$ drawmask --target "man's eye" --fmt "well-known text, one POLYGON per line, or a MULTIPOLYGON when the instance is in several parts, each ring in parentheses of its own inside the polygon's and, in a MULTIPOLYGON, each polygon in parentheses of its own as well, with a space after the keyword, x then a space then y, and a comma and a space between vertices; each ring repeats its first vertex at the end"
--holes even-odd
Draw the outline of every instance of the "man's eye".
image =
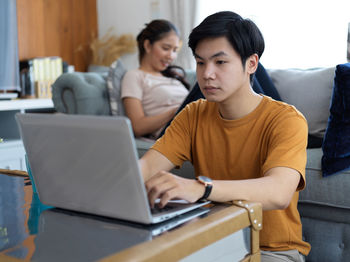
POLYGON ((227 63, 225 62, 227 61, 220 60, 219 59, 216 63, 220 65, 223 64, 227 63))
POLYGON ((195 62, 198 64, 196 65, 203 65, 204 63, 200 61, 195 62))

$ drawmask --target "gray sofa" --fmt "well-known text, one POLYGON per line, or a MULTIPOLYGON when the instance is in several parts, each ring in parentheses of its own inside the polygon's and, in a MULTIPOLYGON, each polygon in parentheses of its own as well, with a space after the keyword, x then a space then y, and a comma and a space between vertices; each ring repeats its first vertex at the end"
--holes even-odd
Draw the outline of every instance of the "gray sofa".
MULTIPOLYGON (((299 209, 303 225, 303 238, 312 245, 312 249, 306 261, 328 262, 350 261, 350 200, 349 196, 350 182, 350 176, 348 171, 327 177, 322 177, 321 160, 323 153, 321 148, 308 148, 307 153, 308 158, 306 170, 307 188, 300 193, 299 209)), ((329 108, 332 92, 334 73, 334 68, 322 68, 309 70, 287 69, 267 70, 283 101, 293 104, 304 114, 308 121, 310 134, 320 137, 324 135, 329 114, 329 108)), ((106 75, 94 73, 72 73, 61 75, 53 85, 53 100, 56 110, 63 113, 107 115, 111 114, 106 81, 106 75)), ((174 170, 177 174, 186 177, 193 177, 193 170, 190 164, 186 163, 180 170, 174 170)), ((138 140, 137 144, 140 157, 152 143, 138 140)), ((195 82, 194 72, 187 72, 191 83, 195 82)))

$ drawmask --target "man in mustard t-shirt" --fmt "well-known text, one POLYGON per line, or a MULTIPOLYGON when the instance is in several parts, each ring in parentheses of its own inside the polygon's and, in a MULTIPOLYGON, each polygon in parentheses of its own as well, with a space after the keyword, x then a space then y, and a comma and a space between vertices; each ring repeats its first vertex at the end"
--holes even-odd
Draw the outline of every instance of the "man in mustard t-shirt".
POLYGON ((204 199, 220 202, 236 200, 247 200, 261 203, 263 208, 263 228, 260 234, 261 261, 304 261, 303 255, 308 255, 311 246, 302 240, 302 228, 297 206, 299 195, 298 191, 305 187, 305 176, 307 133, 307 123, 303 115, 292 106, 276 101, 269 97, 255 93, 250 84, 258 65, 259 59, 264 50, 264 41, 261 33, 254 23, 232 12, 219 12, 208 17, 192 31, 189 37, 189 44, 197 63, 197 80, 200 88, 206 99, 201 99, 187 105, 175 118, 164 134, 140 160, 141 169, 145 180, 150 203, 153 207, 156 198, 160 198, 159 206, 164 206, 170 199, 179 198, 193 202, 204 199), (194 165, 197 180, 180 177, 167 172, 176 166, 181 166, 184 161, 189 161, 194 165), (203 183, 208 181, 212 183, 208 187, 203 183))

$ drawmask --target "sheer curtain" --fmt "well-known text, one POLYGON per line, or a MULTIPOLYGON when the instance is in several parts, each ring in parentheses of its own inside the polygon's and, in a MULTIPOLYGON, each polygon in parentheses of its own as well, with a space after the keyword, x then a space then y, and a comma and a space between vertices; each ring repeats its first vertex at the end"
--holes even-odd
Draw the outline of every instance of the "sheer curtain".
POLYGON ((19 83, 19 67, 18 54, 17 31, 16 1, 10 0, 1 0, 0 3, 0 90, 20 90, 19 83))
POLYGON ((195 69, 195 62, 190 49, 188 46, 188 37, 191 31, 195 25, 197 19, 198 1, 196 0, 174 0, 170 2, 171 14, 170 12, 171 17, 170 19, 179 29, 181 34, 180 38, 182 39, 183 43, 181 49, 175 62, 175 64, 179 65, 186 69, 195 69))
POLYGON ((261 30, 265 38, 266 48, 261 60, 265 67, 272 68, 287 68, 291 67, 304 68, 336 66, 334 65, 346 62, 348 24, 350 21, 350 0, 339 0, 335 1, 325 0, 288 0, 284 1, 268 0, 252 0, 248 1, 244 0, 198 0, 198 7, 199 12, 197 23, 204 19, 207 16, 217 11, 228 10, 233 11, 246 18, 249 18, 255 22, 261 30))

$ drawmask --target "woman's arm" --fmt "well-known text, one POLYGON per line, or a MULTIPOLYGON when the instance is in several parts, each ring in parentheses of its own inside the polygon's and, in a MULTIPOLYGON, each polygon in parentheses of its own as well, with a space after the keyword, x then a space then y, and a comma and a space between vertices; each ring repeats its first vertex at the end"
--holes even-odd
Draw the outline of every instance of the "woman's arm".
POLYGON ((123 102, 126 114, 131 121, 135 137, 139 137, 155 132, 171 120, 174 116, 178 108, 174 108, 157 115, 151 116, 145 116, 141 101, 136 98, 127 97, 123 98, 123 102))

